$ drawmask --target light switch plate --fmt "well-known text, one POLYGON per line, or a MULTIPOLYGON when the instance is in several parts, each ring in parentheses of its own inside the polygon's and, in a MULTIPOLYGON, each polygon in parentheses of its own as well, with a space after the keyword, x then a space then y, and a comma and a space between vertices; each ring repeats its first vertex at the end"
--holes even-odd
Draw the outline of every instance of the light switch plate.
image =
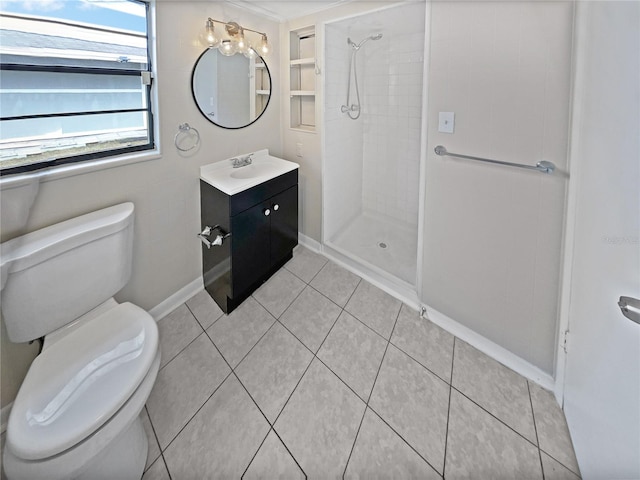
POLYGON ((439 122, 438 131, 444 133, 454 133, 455 116, 454 112, 439 112, 439 122))

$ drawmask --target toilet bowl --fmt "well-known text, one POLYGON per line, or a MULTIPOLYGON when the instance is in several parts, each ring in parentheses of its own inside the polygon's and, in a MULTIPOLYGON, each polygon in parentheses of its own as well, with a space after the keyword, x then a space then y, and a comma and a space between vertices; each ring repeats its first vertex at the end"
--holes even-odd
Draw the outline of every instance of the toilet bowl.
POLYGON ((139 416, 153 387, 160 363, 157 326, 152 317, 142 309, 130 303, 117 303, 112 296, 127 283, 131 273, 134 204, 126 203, 75 218, 3 243, 0 247, 0 262, 4 286, 2 290, 2 311, 9 339, 14 342, 25 342, 45 336, 43 348, 30 367, 11 409, 3 458, 4 468, 8 479, 139 479, 145 467, 148 444, 139 416))

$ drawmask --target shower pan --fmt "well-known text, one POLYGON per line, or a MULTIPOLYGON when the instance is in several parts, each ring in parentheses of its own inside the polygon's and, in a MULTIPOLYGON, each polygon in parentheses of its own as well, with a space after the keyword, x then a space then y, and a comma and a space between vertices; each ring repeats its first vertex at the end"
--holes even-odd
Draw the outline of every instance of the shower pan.
POLYGON ((325 142, 323 165, 323 242, 325 249, 364 273, 372 273, 381 279, 415 292, 417 265, 421 143, 422 87, 425 23, 425 3, 412 3, 387 8, 325 24, 324 124, 325 142))

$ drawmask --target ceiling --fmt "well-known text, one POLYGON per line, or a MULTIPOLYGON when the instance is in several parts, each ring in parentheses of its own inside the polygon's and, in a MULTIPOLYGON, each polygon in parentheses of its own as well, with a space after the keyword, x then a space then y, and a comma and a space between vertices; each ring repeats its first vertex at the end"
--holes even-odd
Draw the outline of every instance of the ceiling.
POLYGON ((229 0, 230 3, 258 14, 280 22, 289 20, 311 14, 341 4, 346 3, 352 0, 286 0, 282 1, 262 0, 229 0))

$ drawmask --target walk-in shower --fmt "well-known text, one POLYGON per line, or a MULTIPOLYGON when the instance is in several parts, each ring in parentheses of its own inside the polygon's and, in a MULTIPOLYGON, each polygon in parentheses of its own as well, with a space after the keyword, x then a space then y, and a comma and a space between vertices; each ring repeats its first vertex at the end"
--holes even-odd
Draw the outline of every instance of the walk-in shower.
POLYGON ((324 126, 325 135, 323 169, 323 245, 364 270, 373 272, 415 291, 416 278, 421 146, 422 80, 425 37, 425 3, 408 3, 325 24, 324 126))
POLYGON ((359 92, 357 72, 357 53, 362 46, 369 40, 378 40, 382 38, 382 32, 366 38, 356 45, 349 37, 346 41, 351 48, 351 53, 349 63, 349 71, 347 87, 346 104, 341 106, 341 113, 347 113, 350 118, 354 120, 358 119, 360 116, 361 105, 359 92), (355 103, 352 103, 351 90, 351 85, 354 84, 355 94, 355 103))

